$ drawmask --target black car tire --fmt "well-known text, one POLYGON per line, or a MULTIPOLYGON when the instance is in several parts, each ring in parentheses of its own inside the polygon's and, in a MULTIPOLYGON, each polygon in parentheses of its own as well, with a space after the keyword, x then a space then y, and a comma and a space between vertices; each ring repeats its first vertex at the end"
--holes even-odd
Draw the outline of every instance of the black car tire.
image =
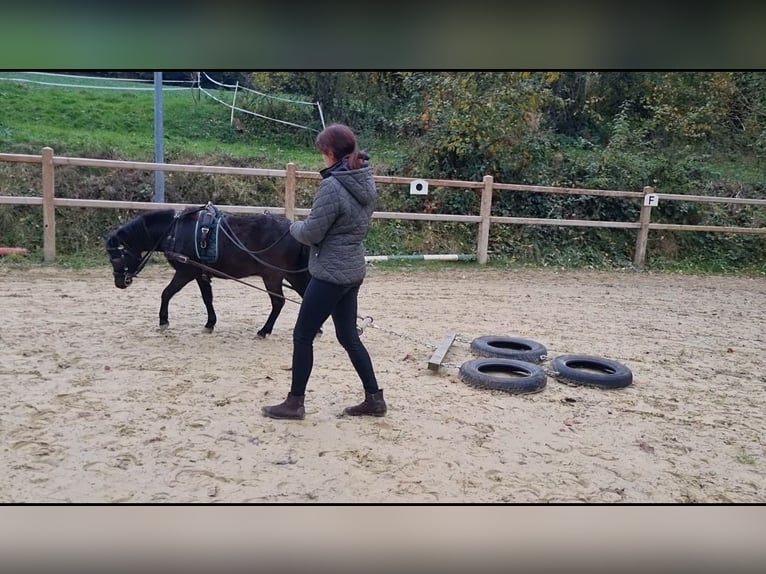
POLYGON ((552 360, 550 372, 551 376, 563 382, 578 385, 585 385, 606 388, 622 388, 631 384, 633 380, 632 371, 625 365, 617 361, 597 356, 572 354, 557 356, 552 360))
POLYGON ((516 394, 535 393, 543 390, 547 381, 547 374, 541 366, 531 363, 517 360, 497 358, 481 358, 464 362, 459 369, 460 378, 468 384, 481 388, 493 389, 516 394))
POLYGON ((517 337, 503 336, 482 336, 474 339, 471 343, 471 348, 479 354, 486 357, 491 357, 504 358, 533 363, 539 363, 546 359, 547 353, 546 347, 539 342, 529 339, 517 337))

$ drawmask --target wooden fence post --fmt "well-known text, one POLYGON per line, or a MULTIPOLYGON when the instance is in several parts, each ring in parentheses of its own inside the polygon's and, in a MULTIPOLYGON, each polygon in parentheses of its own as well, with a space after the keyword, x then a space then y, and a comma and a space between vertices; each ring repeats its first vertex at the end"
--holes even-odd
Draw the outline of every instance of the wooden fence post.
POLYGON ((640 225, 638 232, 634 257, 634 266, 638 269, 642 269, 645 263, 646 249, 647 245, 652 206, 651 202, 647 200, 647 196, 654 193, 654 188, 650 186, 643 187, 644 199, 641 208, 639 221, 640 225))
POLYGON ((483 265, 487 263, 488 257, 488 247, 490 220, 494 178, 490 175, 484 175, 483 180, 484 186, 482 190, 480 210, 480 218, 478 240, 478 250, 477 259, 479 264, 483 265))
POLYGON ((44 230, 43 245, 44 263, 54 263, 56 255, 56 231, 54 197, 54 174, 53 151, 52 147, 44 147, 41 152, 42 166, 43 208, 43 222, 44 230))
POLYGON ((287 164, 286 170, 285 189, 285 215, 289 220, 293 221, 295 217, 296 197, 297 180, 296 173, 296 165, 292 162, 287 164))

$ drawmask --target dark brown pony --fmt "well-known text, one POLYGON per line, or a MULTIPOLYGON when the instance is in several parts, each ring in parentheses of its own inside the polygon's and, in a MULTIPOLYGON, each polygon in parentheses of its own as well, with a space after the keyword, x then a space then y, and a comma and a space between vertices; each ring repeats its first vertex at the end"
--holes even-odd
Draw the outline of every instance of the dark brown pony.
POLYGON ((136 217, 105 236, 106 247, 113 269, 115 286, 122 289, 127 288, 154 252, 163 252, 176 273, 162 292, 159 314, 159 325, 162 330, 169 325, 168 310, 170 299, 193 279, 197 282, 207 311, 206 331, 212 332, 217 320, 213 304, 211 278, 239 279, 250 276, 260 276, 271 299, 272 309, 265 324, 258 332, 258 336, 264 337, 271 333, 275 322, 285 303, 283 280, 302 297, 310 278, 307 268, 309 250, 289 234, 290 221, 285 216, 270 214, 246 215, 226 214, 210 204, 177 212, 171 209, 151 211, 136 217))

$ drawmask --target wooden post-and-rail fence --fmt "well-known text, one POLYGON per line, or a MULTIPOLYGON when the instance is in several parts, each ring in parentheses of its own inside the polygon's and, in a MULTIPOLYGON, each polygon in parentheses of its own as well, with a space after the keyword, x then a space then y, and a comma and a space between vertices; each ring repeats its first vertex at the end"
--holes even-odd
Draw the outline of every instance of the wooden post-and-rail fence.
MULTIPOLYGON (((496 183, 491 175, 486 175, 481 182, 434 179, 425 180, 431 187, 448 187, 477 190, 482 194, 479 215, 469 215, 375 211, 372 218, 478 223, 476 258, 479 264, 487 264, 490 229, 491 224, 545 225, 637 229, 637 236, 633 262, 636 268, 641 269, 645 263, 649 231, 656 230, 766 234, 766 228, 760 228, 651 223, 652 208, 664 201, 712 202, 766 207, 766 199, 754 199, 657 193, 652 187, 645 187, 642 192, 569 188, 496 183), (643 201, 638 222, 629 222, 493 216, 491 211, 494 192, 524 191, 536 193, 630 198, 643 201)), ((222 206, 225 211, 237 213, 282 213, 290 219, 309 213, 309 209, 296 207, 297 179, 320 179, 319 172, 299 171, 293 163, 288 163, 285 170, 122 161, 55 156, 52 148, 44 147, 40 155, 10 154, 0 153, 0 161, 31 163, 40 163, 42 172, 42 197, 0 195, 0 204, 21 205, 43 205, 43 249, 44 261, 50 263, 56 260, 56 232, 55 209, 61 207, 80 207, 149 210, 162 208, 183 209, 193 204, 59 198, 55 197, 55 167, 60 165, 158 171, 194 172, 198 173, 285 178, 284 207, 239 206, 235 205, 222 206)), ((410 185, 416 178, 375 175, 376 183, 410 185)))

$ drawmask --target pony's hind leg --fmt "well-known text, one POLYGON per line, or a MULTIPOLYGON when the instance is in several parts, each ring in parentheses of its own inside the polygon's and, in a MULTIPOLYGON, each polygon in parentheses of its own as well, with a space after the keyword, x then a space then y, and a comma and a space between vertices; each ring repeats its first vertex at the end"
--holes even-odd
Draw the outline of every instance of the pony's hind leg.
POLYGON ((168 311, 170 299, 192 280, 193 276, 186 275, 177 270, 170 282, 163 291, 161 295, 161 304, 159 312, 159 326, 160 330, 165 330, 169 325, 168 311))
MULTIPOLYGON (((306 272, 299 274, 293 274, 286 276, 286 280, 293 289, 303 298, 304 295, 310 281, 310 275, 306 272)), ((323 334, 323 330, 321 327, 317 334, 318 337, 323 334)))
POLYGON ((263 276, 263 281, 270 297, 272 308, 265 324, 257 333, 259 337, 264 338, 272 332, 275 322, 284 306, 284 295, 282 285, 282 276, 272 277, 267 277, 263 276))
POLYGON ((310 275, 306 272, 298 274, 290 274, 285 277, 285 280, 289 283, 290 287, 294 289, 302 298, 309 283, 310 279, 310 275))
POLYGON ((217 317, 213 305, 213 296, 211 280, 208 276, 202 275, 196 279, 198 285, 207 311, 207 322, 204 328, 207 333, 212 333, 217 321, 217 317))

